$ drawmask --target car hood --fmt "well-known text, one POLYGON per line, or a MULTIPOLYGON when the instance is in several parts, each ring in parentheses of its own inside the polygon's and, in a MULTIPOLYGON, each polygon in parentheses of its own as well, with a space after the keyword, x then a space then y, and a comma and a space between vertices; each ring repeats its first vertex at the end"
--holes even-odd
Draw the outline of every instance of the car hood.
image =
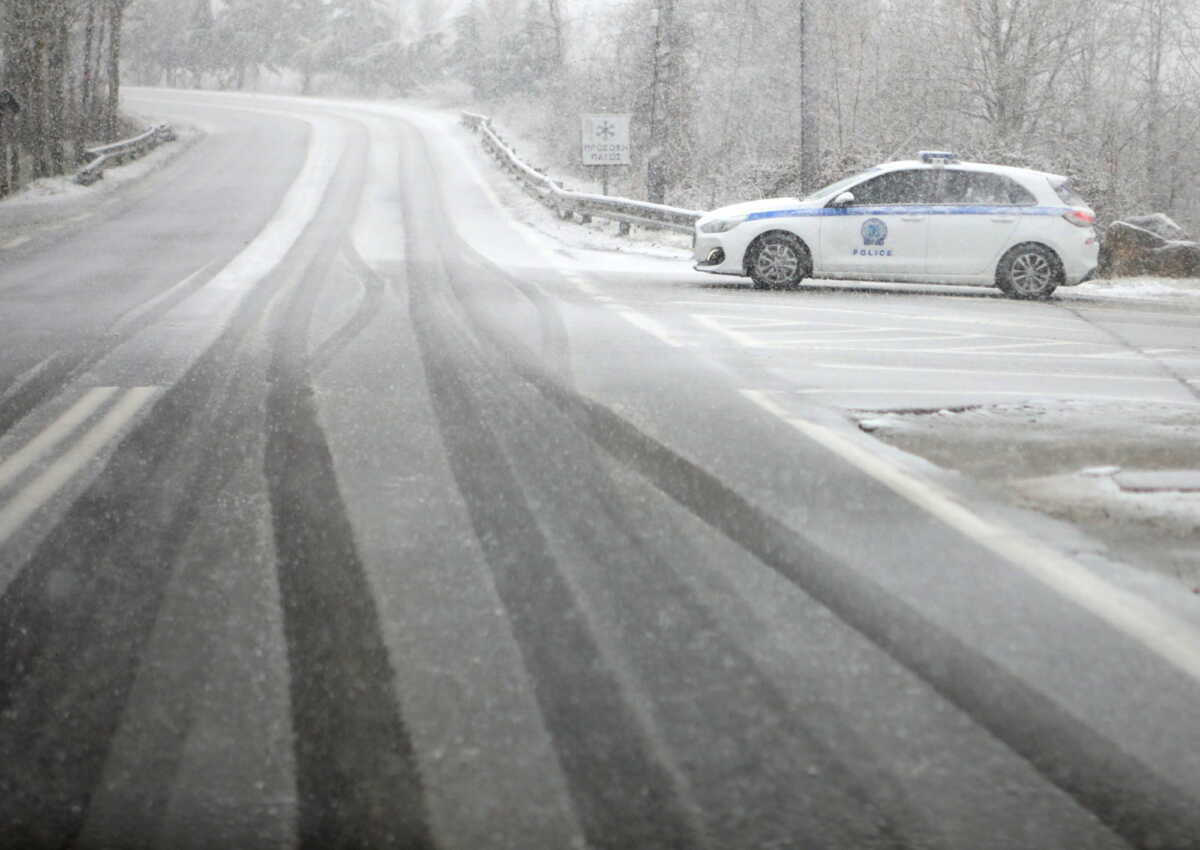
POLYGON ((702 220, 706 220, 747 216, 755 213, 794 208, 807 204, 799 199, 792 197, 779 197, 741 203, 722 207, 709 212, 704 215, 702 220))

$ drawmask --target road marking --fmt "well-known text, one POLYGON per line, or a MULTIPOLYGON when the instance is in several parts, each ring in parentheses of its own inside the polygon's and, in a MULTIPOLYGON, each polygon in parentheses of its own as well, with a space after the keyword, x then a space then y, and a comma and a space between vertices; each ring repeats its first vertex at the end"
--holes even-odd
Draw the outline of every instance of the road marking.
POLYGON ((143 316, 152 311, 159 305, 170 299, 174 294, 186 288, 203 273, 212 266, 215 261, 211 261, 185 278, 159 294, 121 316, 114 325, 114 330, 119 331, 138 321, 143 316))
MULTIPOLYGON (((1060 401, 1065 398, 1090 402, 1099 401, 1124 402, 1143 404, 1151 403, 1185 407, 1200 406, 1200 402, 1174 399, 1148 399, 1144 396, 1135 397, 1087 394, 1040 393, 1022 390, 1014 391, 964 389, 919 389, 865 388, 848 389, 838 388, 801 388, 788 390, 797 394, 816 396, 851 395, 869 395, 886 398, 900 395, 933 396, 944 399, 940 406, 958 405, 962 400, 985 397, 1015 397, 1031 401, 1043 400, 1060 401)), ((871 405, 871 409, 878 409, 886 405, 871 405)))
POLYGON ((874 327, 836 323, 758 319, 720 314, 689 314, 693 320, 746 348, 782 348, 821 351, 839 351, 854 345, 853 351, 895 353, 898 349, 907 352, 949 355, 974 354, 998 356, 1055 357, 1078 357, 1083 355, 1043 351, 1016 351, 1011 349, 1097 345, 1090 341, 1070 341, 1015 337, 1010 335, 929 330, 918 336, 885 336, 891 333, 913 333, 913 328, 888 326, 874 327), (862 343, 889 345, 897 342, 946 342, 949 347, 936 349, 900 349, 859 347, 862 343), (751 335, 747 330, 777 331, 789 328, 803 331, 791 336, 781 334, 751 335), (963 342, 1008 339, 1018 341, 988 345, 964 345, 963 342))
POLYGON ((11 240, 0 247, 0 250, 8 250, 17 248, 31 241, 33 237, 26 235, 11 240))
MULTIPOLYGON (((97 423, 47 469, 20 491, 0 509, 0 545, 4 542, 102 451, 105 446, 124 428, 159 391, 160 387, 136 387, 126 391, 97 423)), ((116 390, 110 387, 101 389, 116 390)))
MULTIPOLYGON (((1005 354, 1019 354, 1023 352, 1009 351, 1012 349, 1034 347, 1073 346, 1094 344, 1086 341, 1062 341, 1033 339, 1018 342, 979 346, 975 347, 969 346, 943 349, 948 353, 966 353, 971 354, 984 353, 1003 350, 1005 354)), ((984 338, 984 335, 974 334, 974 338, 984 338)), ((1043 354, 1043 352, 1027 352, 1031 354, 1043 354)), ((1077 356, 1072 354, 1067 356, 1077 356)))
POLYGON ((777 300, 765 300, 761 302, 732 302, 715 300, 676 300, 669 303, 723 308, 736 307, 751 307, 774 310, 785 309, 803 310, 807 313, 830 313, 882 317, 891 322, 902 321, 927 322, 931 321, 985 325, 989 327, 1014 327, 1026 330, 1038 328, 1043 329, 1080 331, 1083 326, 1079 323, 1070 324, 1059 322, 1022 321, 1001 319, 990 314, 964 315, 937 315, 841 308, 814 305, 810 300, 791 304, 777 300))
POLYGON ((704 315, 695 314, 691 317, 697 323, 726 337, 736 344, 746 348, 758 348, 767 347, 768 344, 751 335, 725 326, 714 318, 704 315))
POLYGON ((44 359, 17 377, 13 382, 0 396, 0 402, 5 401, 19 392, 26 385, 35 378, 49 366, 59 355, 55 354, 44 359))
POLYGON ((1124 382, 1161 383, 1177 383, 1176 379, 1141 376, 1100 375, 1083 373, 1057 373, 1043 372, 1033 373, 1010 371, 998 371, 907 366, 888 366, 873 364, 854 364, 817 362, 810 365, 818 368, 867 371, 873 372, 884 371, 909 373, 914 372, 976 376, 981 375, 1009 377, 1049 378, 1103 380, 1124 382))
POLYGON ((102 405, 118 391, 118 387, 97 387, 90 390, 49 426, 23 447, 0 464, 0 490, 6 488, 19 476, 60 442, 72 433, 102 405))
POLYGON ((741 390, 744 397, 959 532, 988 549, 1049 588, 1082 607, 1140 643, 1194 679, 1200 682, 1200 631, 1139 597, 1111 584, 1051 548, 1000 523, 980 517, 935 484, 915 478, 835 430, 792 415, 762 390, 741 390))
MULTIPOLYGON (((792 350, 838 352, 849 354, 884 354, 893 356, 899 353, 910 354, 951 356, 960 360, 967 354, 975 353, 971 348, 965 348, 960 350, 952 349, 902 348, 882 348, 857 346, 851 349, 838 345, 811 345, 805 346, 793 345, 792 350)), ((1000 352, 978 351, 978 357, 997 357, 1014 358, 1019 357, 1057 359, 1067 358, 1073 360, 1084 359, 1127 360, 1144 361, 1138 354, 1126 353, 1115 356, 1052 352, 1022 352, 1018 351, 1000 352)))
POLYGON ((618 304, 611 304, 617 310, 617 314, 636 327, 650 334, 668 346, 678 348, 686 347, 684 343, 676 339, 663 325, 643 314, 618 304))
MULTIPOLYGON (((931 332, 919 336, 897 337, 864 337, 840 339, 836 340, 838 346, 833 350, 860 343, 885 344, 915 342, 933 342, 960 343, 965 340, 983 338, 981 334, 950 334, 931 332)), ((797 338, 772 340, 763 344, 769 347, 808 347, 809 337, 797 338)), ((910 349, 898 349, 895 351, 906 351, 910 349)), ((944 351, 949 349, 940 349, 944 351)))

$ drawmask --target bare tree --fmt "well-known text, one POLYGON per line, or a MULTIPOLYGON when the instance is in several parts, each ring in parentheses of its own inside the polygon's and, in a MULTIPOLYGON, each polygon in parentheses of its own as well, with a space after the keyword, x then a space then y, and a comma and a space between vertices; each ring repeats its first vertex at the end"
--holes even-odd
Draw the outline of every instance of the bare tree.
POLYGON ((119 96, 121 72, 120 66, 122 29, 124 14, 131 0, 108 0, 108 53, 107 82, 108 86, 104 125, 107 137, 112 139, 117 137, 119 130, 119 96))

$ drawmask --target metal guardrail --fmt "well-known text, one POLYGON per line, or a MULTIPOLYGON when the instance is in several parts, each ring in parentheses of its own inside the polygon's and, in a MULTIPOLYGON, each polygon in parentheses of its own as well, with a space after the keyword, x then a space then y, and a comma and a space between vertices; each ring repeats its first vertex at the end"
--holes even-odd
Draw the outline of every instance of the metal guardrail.
POLYGON ((83 185, 90 185, 103 178, 103 172, 109 165, 120 164, 140 156, 162 143, 176 140, 176 134, 169 124, 162 124, 154 127, 139 136, 103 146, 87 149, 85 153, 87 163, 75 174, 74 182, 83 185))
POLYGON ((520 159, 514 149, 497 134, 486 116, 468 112, 462 112, 462 124, 480 135, 483 145, 505 170, 509 172, 530 191, 565 220, 572 220, 577 216, 586 222, 596 217, 621 222, 621 233, 627 233, 629 224, 667 228, 690 234, 702 212, 616 197, 571 191, 520 159))

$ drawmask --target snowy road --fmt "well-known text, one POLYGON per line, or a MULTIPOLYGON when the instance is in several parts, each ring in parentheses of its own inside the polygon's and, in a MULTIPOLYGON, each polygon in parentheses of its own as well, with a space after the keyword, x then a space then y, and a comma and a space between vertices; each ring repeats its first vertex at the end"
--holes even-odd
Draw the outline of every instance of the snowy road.
POLYGON ((139 112, 203 128, 204 139, 88 220, 0 243, 0 468, 0 847, 864 848, 1198 848, 1200 840, 1200 610, 1165 583, 1091 571, 1052 536, 1035 539, 854 429, 839 408, 915 409, 1037 397, 1200 404, 1200 314, 1144 305, 1115 305, 1070 293, 1052 304, 1015 303, 982 293, 864 285, 762 294, 664 262, 559 246, 513 220, 501 202, 508 191, 450 116, 414 107, 143 90, 129 96, 139 112))

